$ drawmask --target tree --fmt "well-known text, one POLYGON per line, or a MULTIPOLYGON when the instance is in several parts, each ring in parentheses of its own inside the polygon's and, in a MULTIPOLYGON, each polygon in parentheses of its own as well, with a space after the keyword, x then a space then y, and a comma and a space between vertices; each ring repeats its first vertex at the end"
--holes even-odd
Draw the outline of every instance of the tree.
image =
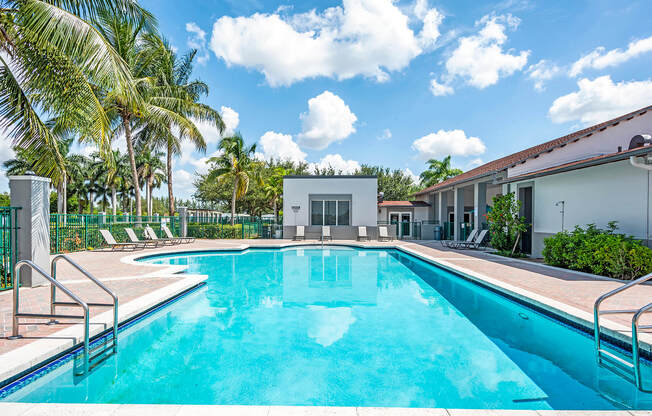
POLYGON ((274 214, 275 221, 278 221, 278 213, 277 204, 278 200, 282 197, 283 193, 283 178, 287 173, 286 169, 282 167, 273 168, 271 175, 267 175, 263 187, 266 196, 271 202, 274 214))
POLYGON ((133 83, 125 63, 106 40, 90 23, 98 14, 114 10, 131 20, 141 20, 151 27, 155 24, 154 18, 133 0, 28 1, 20 0, 5 0, 0 11, 0 129, 5 131, 15 147, 22 149, 37 174, 51 178, 57 187, 65 177, 65 164, 58 145, 63 134, 73 132, 83 139, 96 143, 103 152, 108 150, 107 141, 110 129, 110 122, 99 101, 96 92, 98 88, 113 88, 128 96, 134 93, 133 83), (46 122, 41 117, 50 118, 46 122))
POLYGON ((516 194, 511 192, 504 195, 498 195, 493 198, 493 206, 491 210, 487 215, 491 237, 491 243, 492 247, 499 251, 513 255, 516 249, 521 233, 526 232, 528 226, 525 221, 525 218, 520 216, 521 202, 517 200, 516 194))
POLYGON ((147 147, 146 147, 141 150, 139 156, 139 175, 144 178, 146 187, 146 195, 147 215, 151 216, 153 212, 152 191, 155 184, 161 184, 165 175, 165 165, 160 158, 165 154, 159 151, 152 151, 147 147))
POLYGON ((234 136, 222 138, 217 149, 223 151, 222 155, 208 159, 212 166, 208 176, 208 180, 215 180, 218 182, 227 182, 232 184, 231 209, 231 225, 235 224, 236 200, 247 194, 251 177, 260 182, 260 178, 256 174, 261 163, 252 159, 256 149, 255 143, 247 148, 244 144, 244 140, 240 134, 236 133, 234 136))
POLYGON ((427 163, 428 167, 420 176, 422 186, 429 187, 444 181, 445 180, 463 173, 463 171, 459 169, 451 167, 451 155, 444 157, 441 161, 434 159, 430 159, 427 163))
POLYGON ((157 84, 151 91, 152 95, 148 99, 148 104, 168 109, 170 118, 144 118, 139 141, 151 144, 156 147, 164 148, 167 155, 167 176, 169 215, 174 215, 175 209, 175 204, 173 192, 173 156, 181 154, 181 143, 187 140, 194 144, 197 150, 204 152, 206 148, 205 140, 195 126, 194 122, 204 122, 216 127, 221 134, 224 130, 224 124, 219 112, 206 105, 199 102, 200 97, 208 94, 209 90, 207 84, 200 80, 189 80, 193 69, 193 61, 197 51, 192 50, 179 59, 165 40, 155 36, 147 36, 145 40, 150 50, 157 51, 156 68, 155 76, 157 84))
POLYGON ((411 198, 411 195, 418 191, 418 188, 411 177, 403 171, 399 169, 392 170, 381 166, 362 165, 360 169, 354 173, 357 175, 374 175, 378 177, 378 191, 383 193, 384 199, 389 200, 407 200, 411 198))

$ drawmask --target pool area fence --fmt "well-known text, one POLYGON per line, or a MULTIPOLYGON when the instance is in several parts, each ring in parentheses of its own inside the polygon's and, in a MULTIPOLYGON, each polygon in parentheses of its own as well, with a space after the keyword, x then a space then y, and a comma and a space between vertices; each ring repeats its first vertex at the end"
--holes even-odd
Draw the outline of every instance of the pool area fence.
POLYGON ((16 256, 18 244, 18 228, 17 213, 20 207, 0 207, 0 291, 8 290, 13 288, 14 280, 13 270, 16 260, 16 256))

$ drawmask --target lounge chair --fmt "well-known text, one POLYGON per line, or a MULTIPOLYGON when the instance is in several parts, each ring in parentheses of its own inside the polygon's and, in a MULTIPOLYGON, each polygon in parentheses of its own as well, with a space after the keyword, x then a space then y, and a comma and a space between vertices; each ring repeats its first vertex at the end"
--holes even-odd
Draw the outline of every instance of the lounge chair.
POLYGON ((128 250, 135 250, 142 247, 137 244, 133 243, 121 243, 117 242, 110 232, 111 231, 100 229, 100 233, 105 241, 110 247, 112 251, 121 250, 119 251, 128 250))
POLYGON ((475 239, 478 233, 477 229, 473 229, 469 235, 468 236, 466 240, 443 240, 441 241, 442 245, 443 245, 448 248, 457 249, 461 248, 461 246, 465 244, 472 243, 475 239))
POLYGON ((146 226, 145 229, 146 235, 148 235, 151 240, 163 243, 165 245, 175 245, 180 243, 180 239, 176 238, 171 239, 165 238, 159 238, 156 234, 154 230, 149 226, 146 226))
POLYGON ((378 241, 390 241, 392 238, 389 236, 388 231, 388 227, 386 226, 379 226, 378 229, 378 241))
POLYGON ((154 248, 160 246, 159 242, 152 240, 140 240, 132 228, 125 228, 125 231, 130 241, 135 244, 139 244, 143 248, 149 247, 154 248))
POLYGON ((332 239, 330 231, 330 226, 322 226, 321 241, 330 240, 332 241, 332 239))
POLYGON ((460 248, 471 249, 477 249, 484 245, 484 240, 488 232, 488 230, 482 230, 478 235, 476 239, 472 242, 466 243, 466 242, 462 244, 460 248))
POLYGON ((296 231, 293 240, 305 240, 305 227, 303 226, 298 226, 297 224, 296 229, 296 231))
POLYGON ((368 241, 369 239, 367 234, 367 230, 366 226, 359 226, 358 229, 358 235, 357 240, 360 241, 368 241))
MULTIPOLYGON (((161 227, 168 239, 172 239, 176 238, 167 226, 167 225, 162 224, 161 227)), ((181 243, 191 243, 195 241, 195 237, 178 237, 181 243)))

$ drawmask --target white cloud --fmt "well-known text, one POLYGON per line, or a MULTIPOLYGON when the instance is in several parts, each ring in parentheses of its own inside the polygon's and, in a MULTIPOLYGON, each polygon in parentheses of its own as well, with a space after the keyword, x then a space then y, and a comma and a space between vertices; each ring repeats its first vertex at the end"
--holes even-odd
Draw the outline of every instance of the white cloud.
POLYGON ((3 134, 3 133, 0 129, 0 192, 9 192, 9 182, 3 164, 7 161, 12 159, 15 157, 15 153, 11 145, 11 140, 3 134))
POLYGON ((205 64, 210 58, 210 55, 207 48, 206 43, 206 32, 199 27, 196 23, 192 22, 188 22, 185 27, 189 35, 187 39, 187 46, 192 49, 197 49, 197 54, 195 58, 197 63, 201 65, 205 64))
POLYGON ((474 168, 482 165, 485 163, 481 158, 477 158, 472 160, 468 163, 468 167, 470 168, 474 168))
POLYGON ((315 172, 315 168, 319 168, 321 170, 332 168, 338 173, 347 174, 353 174, 355 171, 360 169, 360 163, 354 160, 346 160, 339 154, 328 154, 322 158, 318 163, 309 163, 309 169, 315 172))
POLYGON ((304 79, 323 76, 342 80, 361 75, 383 82, 388 80, 391 72, 402 70, 426 48, 432 47, 439 36, 439 25, 443 18, 437 10, 424 8, 421 21, 422 29, 417 35, 410 26, 410 20, 392 0, 343 0, 342 6, 331 7, 319 12, 314 9, 305 13, 291 14, 265 14, 257 13, 247 17, 220 17, 214 24, 210 47, 215 54, 229 65, 237 65, 261 71, 270 86, 290 85, 304 79))
POLYGON ((418 158, 426 160, 432 158, 441 158, 449 155, 454 156, 465 156, 478 155, 482 154, 486 151, 486 147, 480 138, 471 136, 468 138, 463 130, 455 129, 457 130, 440 130, 436 133, 429 134, 418 139, 413 142, 412 148, 418 152, 418 158))
POLYGON ((544 85, 545 81, 547 81, 560 74, 561 70, 557 65, 546 60, 540 60, 539 62, 529 67, 526 72, 528 73, 528 78, 534 82, 534 86, 535 90, 539 91, 543 91, 545 89, 544 85))
POLYGON ((414 184, 419 184, 420 182, 420 177, 412 172, 409 168, 405 168, 404 171, 405 174, 411 178, 414 184))
POLYGON ((306 153, 302 151, 299 147, 293 140, 291 135, 278 133, 271 131, 266 131, 261 137, 259 142, 260 146, 259 150, 262 150, 260 157, 264 160, 274 159, 277 160, 288 160, 296 163, 305 162, 306 153))
POLYGON ((458 46, 446 62, 446 68, 450 77, 458 76, 464 78, 469 85, 482 89, 497 83, 500 78, 511 75, 525 66, 527 62, 529 51, 521 51, 515 55, 503 50, 503 46, 507 39, 506 33, 507 28, 516 29, 520 23, 520 19, 509 15, 486 15, 475 25, 483 25, 482 29, 475 35, 460 38, 458 46))
POLYGON ((636 81, 623 81, 616 83, 612 81, 610 76, 604 76, 591 80, 585 78, 578 81, 578 91, 560 97, 555 100, 549 110, 549 115, 554 123, 560 123, 578 120, 586 124, 595 124, 627 113, 646 106, 652 104, 652 80, 636 81))
POLYGON ((309 112, 301 114, 302 124, 302 131, 298 136, 300 145, 310 148, 320 150, 324 149, 334 142, 341 141, 356 131, 354 124, 358 119, 355 115, 340 97, 328 91, 325 91, 321 94, 312 98, 308 101, 309 112))
POLYGON ((608 51, 602 46, 595 49, 591 52, 583 56, 573 64, 569 73, 573 77, 582 73, 584 69, 588 68, 597 69, 603 69, 609 67, 618 65, 645 53, 652 51, 652 36, 630 42, 626 50, 619 49, 619 48, 608 51))
POLYGON ((378 137, 377 135, 377 139, 382 141, 383 140, 387 140, 391 138, 392 137, 392 133, 390 129, 384 129, 378 137))
POLYGON ((182 169, 178 169, 173 171, 173 191, 176 198, 186 199, 190 199, 195 191, 194 183, 195 176, 187 171, 182 169))
POLYGON ((230 107, 222 106, 219 110, 226 128, 221 136, 218 129, 211 123, 193 120, 195 124, 205 140, 209 156, 201 156, 196 150, 195 146, 189 140, 184 140, 181 145, 181 154, 178 161, 182 164, 192 164, 198 172, 205 173, 207 169, 206 165, 208 158, 218 155, 218 152, 210 153, 211 149, 215 149, 222 137, 226 137, 233 135, 239 124, 239 114, 230 107))
POLYGON ((221 106, 220 111, 221 116, 223 121, 225 125, 224 137, 230 136, 234 134, 239 124, 239 115, 236 111, 229 107, 221 106))
POLYGON ((439 83, 436 79, 432 78, 430 82, 430 89, 433 95, 436 96, 443 96, 450 95, 454 93, 454 90, 450 85, 444 84, 439 83))

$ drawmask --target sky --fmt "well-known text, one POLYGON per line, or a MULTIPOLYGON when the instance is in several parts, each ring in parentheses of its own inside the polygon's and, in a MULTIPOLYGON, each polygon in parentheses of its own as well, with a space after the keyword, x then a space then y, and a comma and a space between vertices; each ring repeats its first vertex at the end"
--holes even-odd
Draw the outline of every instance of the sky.
MULTIPOLYGON (((257 144, 257 157, 288 159, 350 172, 362 164, 382 165, 418 175, 425 169, 427 160, 452 155, 453 166, 464 170, 619 115, 652 104, 652 6, 648 0, 622 2, 610 1, 505 0, 497 3, 474 0, 324 0, 295 2, 260 0, 140 0, 143 5, 157 16, 160 30, 180 55, 192 48, 198 49, 194 75, 208 83, 211 92, 203 101, 222 112, 228 134, 239 130, 248 144, 257 144)), ((200 125, 209 149, 202 155, 186 144, 174 167, 175 196, 188 199, 194 191, 192 184, 195 172, 206 172, 206 159, 215 153, 220 137, 214 127, 200 125)), ((9 145, 0 142, 0 157, 10 157, 9 145)), ((3 179, 0 190, 7 188, 3 179)))

